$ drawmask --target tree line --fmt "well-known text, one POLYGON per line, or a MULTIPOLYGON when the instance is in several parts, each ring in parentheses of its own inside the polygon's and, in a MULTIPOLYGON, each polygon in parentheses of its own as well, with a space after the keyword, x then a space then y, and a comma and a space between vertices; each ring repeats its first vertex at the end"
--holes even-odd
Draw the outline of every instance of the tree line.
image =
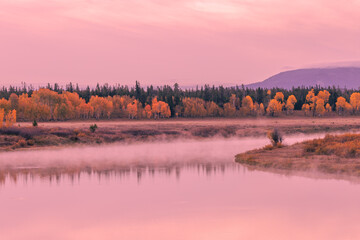
POLYGON ((262 88, 252 89, 243 86, 229 87, 205 85, 191 89, 181 89, 178 85, 157 87, 149 86, 143 89, 137 81, 134 87, 123 86, 119 85, 111 86, 107 84, 93 88, 87 87, 81 90, 78 85, 68 84, 64 89, 56 84, 36 89, 31 86, 27 87, 24 83, 22 87, 3 87, 0 91, 0 124, 5 120, 8 126, 18 119, 24 121, 41 121, 79 119, 131 118, 130 119, 182 117, 226 117, 267 115, 274 116, 282 114, 292 114, 297 110, 302 110, 304 115, 315 116, 321 116, 331 112, 336 112, 340 115, 358 113, 360 109, 360 93, 355 90, 342 89, 334 87, 323 88, 319 86, 311 87, 299 87, 288 90, 278 88, 266 89, 262 88))

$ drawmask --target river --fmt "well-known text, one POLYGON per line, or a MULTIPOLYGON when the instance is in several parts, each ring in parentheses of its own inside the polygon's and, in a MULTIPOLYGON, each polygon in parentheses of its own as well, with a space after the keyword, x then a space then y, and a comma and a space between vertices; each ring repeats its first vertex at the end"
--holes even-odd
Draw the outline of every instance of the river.
MULTIPOLYGON (((182 239, 308 239, 360 239, 360 185, 342 180, 288 176, 267 172, 249 171, 234 162, 234 154, 265 145, 269 141, 263 138, 247 138, 245 139, 212 139, 204 141, 187 141, 143 143, 128 145, 117 144, 87 147, 80 147, 0 153, 1 180, 0 187, 0 239, 88 239, 182 239)), ((320 136, 321 135, 300 135, 286 138, 287 144, 320 136)))

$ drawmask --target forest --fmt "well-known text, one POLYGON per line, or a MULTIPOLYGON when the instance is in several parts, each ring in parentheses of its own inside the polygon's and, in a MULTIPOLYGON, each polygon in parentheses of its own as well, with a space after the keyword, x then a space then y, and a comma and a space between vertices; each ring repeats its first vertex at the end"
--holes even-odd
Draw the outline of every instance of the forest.
POLYGON ((38 88, 29 87, 25 84, 21 87, 3 87, 0 91, 0 128, 5 120, 5 126, 10 126, 17 121, 48 121, 55 120, 59 121, 75 119, 103 119, 118 118, 141 119, 154 119, 176 117, 228 117, 259 116, 266 115, 270 116, 291 115, 296 111, 302 111, 305 116, 317 117, 336 112, 338 115, 357 114, 360 110, 360 93, 355 90, 342 89, 334 87, 322 88, 318 86, 312 87, 298 87, 290 90, 277 88, 267 89, 260 88, 252 89, 241 86, 232 87, 214 86, 205 85, 191 89, 181 89, 177 83, 173 87, 166 85, 159 87, 149 86, 145 88, 141 87, 139 81, 132 87, 119 85, 111 86, 105 84, 100 87, 99 83, 95 88, 88 87, 81 89, 78 85, 68 84, 63 88, 56 84, 38 88))

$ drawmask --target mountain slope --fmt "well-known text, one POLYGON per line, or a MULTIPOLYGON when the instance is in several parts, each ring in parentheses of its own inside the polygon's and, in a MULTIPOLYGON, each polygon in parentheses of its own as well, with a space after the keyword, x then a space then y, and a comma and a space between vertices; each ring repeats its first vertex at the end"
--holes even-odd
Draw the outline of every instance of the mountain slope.
POLYGON ((245 85, 250 88, 255 88, 260 87, 267 88, 278 87, 288 89, 299 86, 312 86, 319 85, 324 87, 331 86, 338 86, 342 88, 355 89, 359 89, 360 85, 360 67, 338 67, 334 68, 318 68, 300 69, 282 72, 271 77, 261 82, 245 85))

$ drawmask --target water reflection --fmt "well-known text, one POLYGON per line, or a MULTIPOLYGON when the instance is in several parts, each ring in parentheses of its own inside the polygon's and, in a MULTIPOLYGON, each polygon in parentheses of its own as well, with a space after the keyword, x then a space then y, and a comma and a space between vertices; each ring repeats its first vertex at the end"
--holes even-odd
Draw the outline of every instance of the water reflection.
MULTIPOLYGON (((0 240, 20 239, 35 240, 42 239, 69 240, 126 239, 130 240, 145 239, 167 240, 200 239, 214 240, 263 239, 295 240, 310 239, 360 239, 359 223, 360 219, 360 185, 343 181, 305 178, 295 176, 287 177, 271 173, 255 171, 248 171, 233 162, 233 157, 236 153, 266 144, 266 139, 220 140, 195 143, 165 143, 130 146, 104 146, 97 148, 77 148, 64 150, 49 150, 43 151, 7 153, 0 156, 0 173, 2 185, 0 189, 0 240)), ((302 138, 287 138, 287 141, 298 141, 302 138)))
POLYGON ((199 176, 204 175, 209 176, 219 174, 224 174, 228 170, 234 171, 243 168, 238 164, 226 162, 224 163, 215 163, 209 162, 207 163, 187 163, 183 164, 179 163, 175 163, 166 165, 156 165, 152 164, 144 165, 145 164, 124 166, 122 165, 118 166, 113 164, 109 165, 104 164, 97 166, 86 165, 80 166, 63 166, 47 168, 34 167, 30 168, 9 168, 0 170, 0 185, 4 185, 8 182, 17 183, 41 180, 47 181, 51 183, 55 182, 59 184, 63 180, 70 181, 71 183, 78 182, 84 177, 88 177, 92 178, 96 177, 99 181, 104 180, 110 180, 114 179, 119 180, 133 176, 136 176, 138 183, 141 183, 142 178, 146 177, 150 177, 154 178, 158 175, 172 177, 180 179, 182 170, 195 169, 199 176))

